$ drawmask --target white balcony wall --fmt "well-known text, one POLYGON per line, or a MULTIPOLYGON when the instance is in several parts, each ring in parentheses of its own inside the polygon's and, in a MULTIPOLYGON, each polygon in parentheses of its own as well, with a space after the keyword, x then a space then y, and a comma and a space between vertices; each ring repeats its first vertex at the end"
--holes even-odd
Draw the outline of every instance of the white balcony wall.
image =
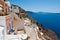
POLYGON ((7 16, 0 16, 0 26, 1 30, 0 31, 2 35, 6 34, 6 21, 5 17, 7 16), (3 31, 5 32, 2 32, 3 31))

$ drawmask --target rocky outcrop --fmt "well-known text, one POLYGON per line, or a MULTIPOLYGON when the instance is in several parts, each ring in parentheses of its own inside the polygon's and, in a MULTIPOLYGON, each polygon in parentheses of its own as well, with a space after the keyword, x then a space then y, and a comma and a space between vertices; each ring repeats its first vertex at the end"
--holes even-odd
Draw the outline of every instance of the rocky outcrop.
POLYGON ((49 36, 49 39, 56 40, 58 40, 58 38, 56 34, 54 34, 56 33, 51 30, 47 28, 45 28, 41 23, 40 25, 37 21, 38 28, 39 26, 39 31, 44 33, 44 36, 47 40, 49 36))
POLYGON ((13 27, 15 27, 19 30, 22 30, 24 25, 23 23, 25 23, 14 13, 11 14, 14 19, 13 20, 13 27), (15 21, 15 19, 16 19, 16 20, 15 21))

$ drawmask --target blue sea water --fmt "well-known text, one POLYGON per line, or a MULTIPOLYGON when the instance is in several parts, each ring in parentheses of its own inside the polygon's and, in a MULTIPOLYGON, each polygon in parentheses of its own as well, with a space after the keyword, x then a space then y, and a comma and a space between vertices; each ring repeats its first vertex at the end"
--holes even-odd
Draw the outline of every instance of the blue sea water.
POLYGON ((37 21, 45 27, 50 29, 54 31, 60 39, 60 14, 58 13, 38 13, 28 12, 28 13, 33 19, 37 21))

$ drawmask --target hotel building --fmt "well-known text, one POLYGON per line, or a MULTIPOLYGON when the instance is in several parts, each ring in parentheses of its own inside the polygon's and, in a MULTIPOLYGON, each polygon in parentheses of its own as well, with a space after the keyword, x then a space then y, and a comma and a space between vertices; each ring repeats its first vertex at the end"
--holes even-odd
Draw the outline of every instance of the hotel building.
POLYGON ((8 11, 8 4, 4 1, 6 0, 0 0, 0 15, 5 15, 8 11))

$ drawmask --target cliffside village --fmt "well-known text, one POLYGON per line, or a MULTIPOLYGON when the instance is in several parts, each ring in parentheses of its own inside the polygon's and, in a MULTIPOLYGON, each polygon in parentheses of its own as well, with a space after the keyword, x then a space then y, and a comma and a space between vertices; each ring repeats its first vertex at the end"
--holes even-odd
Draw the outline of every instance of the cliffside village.
POLYGON ((10 4, 10 2, 5 0, 0 0, 0 35, 1 35, 0 40, 58 40, 58 38, 54 32, 48 29, 43 27, 43 25, 40 24, 38 22, 32 19, 31 17, 29 16, 24 9, 22 9, 21 7, 17 6, 18 5, 10 4), (3 21, 4 20, 4 22, 3 21), (4 23, 4 24, 3 24, 4 23))

